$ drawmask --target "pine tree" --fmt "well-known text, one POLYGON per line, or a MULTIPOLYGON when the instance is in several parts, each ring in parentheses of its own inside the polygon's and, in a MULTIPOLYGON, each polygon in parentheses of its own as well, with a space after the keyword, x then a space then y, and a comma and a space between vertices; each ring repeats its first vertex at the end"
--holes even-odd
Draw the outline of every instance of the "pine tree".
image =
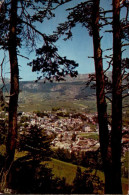
MULTIPOLYGON (((124 64, 122 63, 121 58, 122 51, 121 50, 121 38, 128 40, 128 8, 126 17, 121 24, 120 19, 120 5, 128 7, 128 3, 125 1, 113 0, 113 10, 109 10, 105 11, 104 9, 100 7, 100 0, 92 0, 79 3, 79 4, 72 8, 68 9, 69 13, 66 22, 58 26, 56 35, 59 39, 60 36, 65 34, 66 36, 65 41, 73 36, 72 32, 72 28, 76 26, 78 23, 82 24, 82 27, 86 27, 89 31, 89 35, 93 37, 94 58, 95 70, 95 75, 90 75, 90 79, 89 84, 94 80, 97 84, 93 86, 96 87, 97 106, 99 129, 99 133, 100 147, 105 177, 105 193, 122 193, 121 184, 121 148, 122 128, 122 92, 128 88, 128 80, 126 86, 122 85, 122 80, 127 79, 129 75, 126 71, 127 71, 128 67, 128 63, 123 67, 124 64), (105 71, 103 65, 103 59, 101 45, 101 40, 100 31, 103 27, 112 24, 113 30, 108 31, 113 33, 113 59, 110 55, 109 58, 112 59, 108 63, 108 67, 105 71), (108 126, 109 121, 108 119, 106 98, 111 101, 112 105, 112 115, 111 117, 112 121, 111 144, 110 141, 110 136, 108 126), (105 73, 112 65, 113 67, 112 75, 113 80, 109 82, 107 77, 105 73), (113 17, 105 17, 108 13, 113 13, 113 17), (113 94, 107 97, 107 92, 113 94), (110 97, 112 96, 112 100, 110 97)), ((123 97, 127 97, 129 95, 127 94, 123 96, 123 97)), ((122 45, 125 46, 129 44, 127 43, 122 45)))
POLYGON ((0 44, 2 50, 8 51, 9 55, 10 67, 10 80, 11 86, 10 84, 9 107, 9 126, 7 140, 6 148, 7 154, 5 166, 2 179, 3 187, 1 188, 5 188, 6 184, 7 176, 12 165, 13 164, 16 145, 17 135, 17 111, 19 92, 19 69, 18 56, 25 57, 20 54, 20 49, 25 46, 32 49, 30 51, 37 50, 40 54, 45 56, 40 58, 40 67, 38 67, 38 64, 34 65, 33 70, 44 72, 47 79, 51 80, 51 77, 55 76, 56 80, 61 80, 65 75, 70 73, 72 76, 76 76, 77 72, 73 69, 78 66, 76 63, 58 55, 58 49, 53 45, 54 40, 38 30, 35 26, 35 22, 39 22, 42 23, 45 17, 49 19, 54 16, 51 9, 55 9, 53 7, 54 4, 56 9, 60 5, 64 4, 65 1, 41 1, 39 2, 35 0, 31 1, 29 0, 25 1, 19 0, 12 0, 8 1, 4 0, 1 4, 0 15, 0 33, 1 31, 0 44), (42 51, 39 48, 38 50, 36 42, 38 36, 41 36, 43 43, 43 49, 45 48, 47 49, 42 51), (60 68, 63 64, 65 68, 60 68), (30 12, 31 8, 34 11, 30 12))
POLYGON ((22 135, 20 135, 19 140, 19 145, 18 147, 20 151, 27 151, 28 153, 28 159, 29 159, 35 162, 40 163, 41 161, 45 161, 50 159, 52 152, 50 146, 51 139, 47 135, 45 131, 39 127, 35 126, 31 126, 31 127, 24 130, 22 135))

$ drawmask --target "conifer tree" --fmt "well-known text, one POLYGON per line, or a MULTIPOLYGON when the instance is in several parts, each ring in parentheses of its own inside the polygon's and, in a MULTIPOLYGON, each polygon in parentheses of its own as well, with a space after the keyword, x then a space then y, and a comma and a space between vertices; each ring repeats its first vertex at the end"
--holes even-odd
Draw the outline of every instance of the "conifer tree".
MULTIPOLYGON (((93 37, 94 58, 95 70, 95 75, 91 75, 89 84, 92 81, 96 81, 96 90, 97 106, 99 129, 99 134, 100 146, 101 154, 103 162, 103 168, 105 176, 105 193, 122 193, 121 180, 121 149, 122 129, 122 92, 128 88, 128 80, 125 89, 122 84, 122 80, 127 79, 129 75, 126 71, 128 68, 128 61, 125 66, 124 60, 122 64, 121 57, 122 52, 121 49, 121 38, 128 40, 128 1, 112 0, 113 8, 114 9, 105 11, 104 9, 100 7, 100 0, 88 0, 80 3, 76 6, 72 8, 68 9, 69 13, 66 22, 58 26, 56 35, 58 39, 60 36, 65 34, 66 36, 65 40, 66 40, 72 37, 72 30, 78 23, 82 24, 82 27, 86 27, 89 31, 89 35, 93 37), (107 70, 104 70, 103 65, 103 59, 101 45, 101 40, 100 31, 104 26, 112 24, 113 30, 108 31, 113 33, 113 59, 110 55, 111 60, 107 69, 107 70), (107 97, 112 103, 112 114, 111 118, 112 120, 111 143, 110 140, 110 136, 108 126, 108 120, 106 99, 107 97), (126 17, 121 24, 120 17, 120 4, 122 9, 125 5, 127 8, 127 12, 126 17), (105 73, 110 68, 111 64, 113 66, 112 77, 112 83, 108 81, 108 79, 105 73), (109 95, 108 97, 106 94, 109 89, 112 94, 112 101, 109 95), (112 13, 114 17, 105 17, 107 13, 112 13)), ((127 97, 129 95, 127 94, 123 96, 123 97, 127 97)), ((128 45, 127 42, 124 46, 128 45)))
POLYGON ((35 0, 31 1, 29 0, 25 1, 19 0, 5 0, 1 2, 0 17, 0 33, 1 31, 0 44, 2 50, 8 51, 9 55, 10 67, 10 84, 9 107, 9 126, 6 147, 6 151, 7 153, 5 166, 4 168, 2 180, 3 188, 5 188, 7 181, 7 176, 12 165, 13 164, 16 145, 17 135, 17 111, 19 91, 19 69, 18 56, 25 57, 20 53, 20 49, 24 47, 32 48, 31 52, 32 51, 37 49, 37 52, 42 56, 39 63, 40 67, 38 67, 38 62, 34 63, 33 70, 37 70, 41 69, 42 72, 45 72, 44 76, 51 81, 51 78, 55 76, 55 79, 58 80, 62 79, 65 75, 70 73, 72 76, 76 76, 77 72, 73 69, 78 66, 74 61, 70 61, 64 57, 59 56, 57 48, 53 44, 54 40, 46 35, 36 28, 34 24, 37 22, 42 23, 45 17, 49 19, 54 16, 51 9, 55 9, 59 6, 71 0, 61 1, 39 1, 35 0), (36 41, 38 36, 41 36, 43 43, 43 50, 37 48, 36 41))

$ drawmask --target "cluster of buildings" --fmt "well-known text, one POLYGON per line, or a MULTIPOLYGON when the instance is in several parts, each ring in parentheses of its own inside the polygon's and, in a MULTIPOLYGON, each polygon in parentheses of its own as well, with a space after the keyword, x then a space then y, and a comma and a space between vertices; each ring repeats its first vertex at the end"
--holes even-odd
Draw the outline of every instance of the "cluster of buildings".
MULTIPOLYGON (((26 128, 26 130, 33 126, 37 125, 39 127, 45 130, 48 135, 53 135, 53 139, 51 143, 52 147, 59 148, 61 148, 69 150, 69 152, 75 152, 84 151, 84 152, 93 150, 96 151, 99 147, 100 145, 98 139, 93 139, 94 135, 98 136, 98 125, 96 121, 95 122, 96 114, 76 114, 78 115, 73 114, 69 114, 69 116, 65 116, 64 118, 61 114, 61 116, 56 112, 51 112, 49 111, 44 113, 42 117, 37 115, 36 113, 32 113, 28 112, 27 113, 23 112, 19 113, 18 120, 20 124, 19 133, 22 134, 26 131, 22 131, 26 128)), ((7 117, 7 113, 0 112, 0 120, 4 120, 5 118, 3 117, 7 117)), ((127 138, 123 137, 122 142, 126 142, 127 138)), ((129 130, 125 127, 124 127, 123 131, 127 131, 129 130)), ((128 148, 124 147, 124 151, 128 148)))
POLYGON ((22 117, 27 117, 28 121, 23 122, 21 126, 20 127, 20 135, 21 133, 22 135, 25 124, 27 124, 26 128, 30 128, 31 125, 36 125, 41 128, 45 130, 48 135, 54 135, 54 137, 51 143, 52 146, 56 148, 61 148, 69 150, 69 152, 77 152, 82 151, 97 150, 99 147, 99 142, 96 140, 89 138, 88 138, 84 135, 93 134, 98 134, 98 128, 97 126, 94 132, 90 125, 91 124, 95 126, 96 124, 94 120, 94 115, 83 115, 83 120, 79 115, 75 116, 71 114, 69 117, 59 117, 57 113, 55 113, 47 112, 47 115, 42 117, 37 116, 37 114, 31 113, 24 113, 23 111, 22 115, 20 115, 18 120, 20 121, 22 117))

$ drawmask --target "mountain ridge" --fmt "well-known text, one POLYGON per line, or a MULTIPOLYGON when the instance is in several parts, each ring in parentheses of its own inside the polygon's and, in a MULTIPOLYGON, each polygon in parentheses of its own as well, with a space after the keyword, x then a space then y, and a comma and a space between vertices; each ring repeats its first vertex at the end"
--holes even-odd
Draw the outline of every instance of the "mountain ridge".
MULTIPOLYGON (((47 81, 45 84, 43 79, 37 82, 33 81, 20 81, 20 92, 27 92, 31 94, 29 95, 40 93, 49 99, 56 98, 62 99, 60 98, 69 99, 84 99, 89 96, 91 96, 94 92, 95 94, 95 89, 91 89, 88 85, 88 87, 86 87, 86 82, 87 82, 89 78, 89 74, 78 74, 78 76, 73 78, 69 76, 69 75, 65 77, 65 81, 57 82, 52 82, 52 83, 47 81)), ((10 87, 10 84, 9 79, 5 79, 6 88, 7 88, 9 92, 10 87)), ((0 87, 2 86, 2 82, 0 78, 0 87)), ((108 74, 109 78, 111 76, 110 71, 108 74)))

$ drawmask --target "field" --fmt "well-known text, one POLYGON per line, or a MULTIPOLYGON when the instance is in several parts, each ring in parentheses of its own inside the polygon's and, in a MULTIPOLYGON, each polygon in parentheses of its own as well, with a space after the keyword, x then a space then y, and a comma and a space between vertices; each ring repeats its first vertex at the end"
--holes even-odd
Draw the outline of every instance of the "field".
POLYGON ((47 97, 44 94, 40 93, 36 93, 22 92, 21 94, 20 92, 19 103, 19 111, 31 112, 36 111, 51 111, 53 107, 54 108, 65 109, 69 112, 71 112, 80 111, 78 112, 84 111, 88 113, 95 113, 96 111, 96 103, 94 98, 94 100, 84 99, 72 99, 74 98, 68 99, 67 97, 63 98, 61 97, 55 98, 55 94, 53 94, 53 98, 47 97))
MULTIPOLYGON (((63 178, 63 177, 65 178, 67 183, 70 184, 72 184, 73 180, 74 179, 76 174, 77 166, 70 163, 67 163, 59 160, 53 159, 51 161, 47 162, 47 167, 52 168, 52 171, 55 177, 63 178)), ((123 192, 125 194, 127 194, 128 186, 128 179, 124 178, 122 178, 122 182, 123 192)), ((100 181, 101 179, 104 183, 104 176, 103 172, 102 172, 98 170, 93 170, 92 174, 96 174, 98 177, 99 175, 100 181)), ((82 167, 81 168, 82 172, 86 170, 86 168, 82 167)))
MULTIPOLYGON (((95 113, 97 112, 96 103, 96 98, 94 97, 89 98, 87 97, 79 98, 81 99, 70 98, 65 95, 64 96, 60 96, 57 91, 55 94, 53 91, 53 95, 49 96, 49 94, 39 93, 32 93, 25 91, 26 92, 21 92, 19 98, 19 103, 18 110, 21 111, 28 112, 41 111, 39 112, 46 111, 50 111, 54 108, 63 109, 67 110, 67 112, 80 112, 91 113, 95 113)), ((123 102, 123 125, 127 126, 128 124, 129 126, 129 107, 127 106, 129 101, 129 97, 127 97, 123 102)), ((107 102, 108 108, 108 114, 111 115, 111 104, 108 100, 107 102)))
MULTIPOLYGON (((76 165, 69 163, 65 162, 55 159, 52 158, 51 161, 47 162, 47 167, 52 168, 53 173, 55 176, 56 177, 62 178, 64 177, 66 178, 66 182, 69 184, 72 184, 73 180, 74 179, 76 175, 77 165, 76 165)), ((97 171, 97 177, 98 175, 103 182, 104 182, 104 176, 102 172, 101 171, 97 171)), ((82 167, 81 165, 80 167, 83 173, 86 169, 87 168, 82 167)), ((95 174, 96 171, 95 170, 91 173, 94 174, 95 174)))
POLYGON ((94 133, 81 133, 80 135, 86 138, 93 139, 98 141, 99 140, 99 136, 98 133, 92 132, 94 133))

